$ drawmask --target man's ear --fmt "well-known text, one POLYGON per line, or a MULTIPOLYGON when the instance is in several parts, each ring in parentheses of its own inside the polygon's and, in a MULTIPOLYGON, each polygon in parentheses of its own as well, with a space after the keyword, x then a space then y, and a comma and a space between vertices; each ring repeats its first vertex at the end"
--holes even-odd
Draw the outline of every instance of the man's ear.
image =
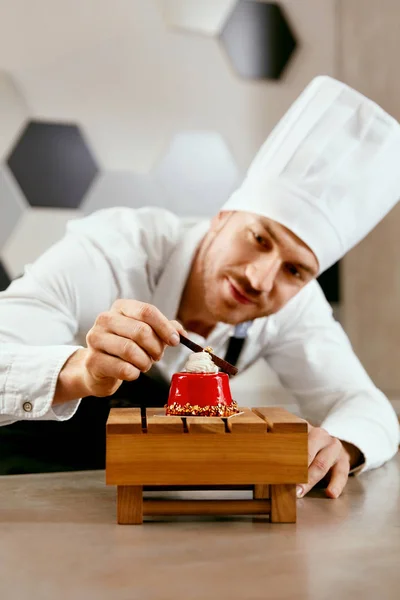
POLYGON ((211 222, 210 229, 213 233, 216 233, 220 231, 224 226, 230 217, 233 215, 234 211, 220 211, 219 213, 214 216, 211 222))

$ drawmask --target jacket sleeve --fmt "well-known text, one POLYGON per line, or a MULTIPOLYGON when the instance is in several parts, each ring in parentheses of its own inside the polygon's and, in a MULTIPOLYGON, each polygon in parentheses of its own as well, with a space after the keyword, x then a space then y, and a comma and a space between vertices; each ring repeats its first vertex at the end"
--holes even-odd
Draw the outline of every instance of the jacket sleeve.
POLYGON ((51 407, 59 372, 69 356, 84 345, 87 332, 93 325, 98 314, 109 309, 117 298, 134 298, 148 303, 163 266, 181 235, 180 219, 166 210, 147 207, 136 210, 122 207, 97 211, 88 217, 71 221, 68 225, 65 237, 46 252, 32 265, 28 266, 23 277, 13 282, 5 292, 0 293, 0 426, 22 419, 62 420, 70 418, 79 406, 79 400, 51 407))
POLYGON ((316 281, 307 286, 281 311, 277 314, 272 339, 265 350, 264 357, 277 374, 283 385, 296 397, 304 417, 312 424, 323 427, 333 436, 357 446, 365 457, 364 470, 378 467, 394 456, 397 451, 400 439, 398 419, 389 401, 381 391, 376 388, 353 351, 349 341, 340 324, 333 318, 332 311, 316 281))
POLYGON ((80 399, 63 404, 52 406, 58 375, 66 360, 81 346, 75 341, 80 332, 91 327, 98 313, 110 306, 116 293, 116 288, 110 268, 102 254, 90 241, 81 236, 67 235, 64 239, 50 249, 32 265, 27 267, 23 277, 13 282, 6 291, 0 293, 0 425, 6 425, 18 420, 64 420, 72 417, 78 407, 80 399))

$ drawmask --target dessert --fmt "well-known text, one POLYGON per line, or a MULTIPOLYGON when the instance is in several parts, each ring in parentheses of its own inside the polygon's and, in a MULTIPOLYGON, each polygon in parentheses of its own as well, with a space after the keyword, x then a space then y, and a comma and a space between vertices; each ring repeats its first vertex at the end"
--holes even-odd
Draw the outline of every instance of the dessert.
POLYGON ((172 377, 168 402, 166 409, 167 415, 191 416, 209 416, 228 417, 238 412, 237 403, 232 400, 228 375, 219 371, 218 367, 213 363, 210 354, 206 351, 191 354, 182 372, 174 373, 172 377))

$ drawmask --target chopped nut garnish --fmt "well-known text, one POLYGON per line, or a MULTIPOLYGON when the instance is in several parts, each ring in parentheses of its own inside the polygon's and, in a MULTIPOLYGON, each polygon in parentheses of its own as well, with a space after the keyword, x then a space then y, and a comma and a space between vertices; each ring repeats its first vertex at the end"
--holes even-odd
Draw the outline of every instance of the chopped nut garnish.
POLYGON ((165 406, 167 415, 188 416, 204 416, 227 417, 231 416, 239 412, 237 403, 233 400, 231 405, 225 405, 219 404, 211 406, 200 407, 197 405, 193 406, 188 403, 181 405, 176 402, 170 405, 165 406))

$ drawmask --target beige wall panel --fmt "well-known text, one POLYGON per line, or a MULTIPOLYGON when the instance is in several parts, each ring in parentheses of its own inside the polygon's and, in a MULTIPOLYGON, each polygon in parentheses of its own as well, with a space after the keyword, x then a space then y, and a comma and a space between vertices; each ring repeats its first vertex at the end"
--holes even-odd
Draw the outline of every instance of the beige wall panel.
MULTIPOLYGON (((343 305, 342 312, 344 325, 356 352, 376 384, 391 396, 400 394, 399 348, 400 344, 400 205, 398 205, 372 233, 344 259, 342 273, 343 305)), ((339 76, 346 82, 372 98, 400 120, 400 80, 398 73, 400 50, 400 0, 338 0, 340 52, 338 67, 339 76)))

